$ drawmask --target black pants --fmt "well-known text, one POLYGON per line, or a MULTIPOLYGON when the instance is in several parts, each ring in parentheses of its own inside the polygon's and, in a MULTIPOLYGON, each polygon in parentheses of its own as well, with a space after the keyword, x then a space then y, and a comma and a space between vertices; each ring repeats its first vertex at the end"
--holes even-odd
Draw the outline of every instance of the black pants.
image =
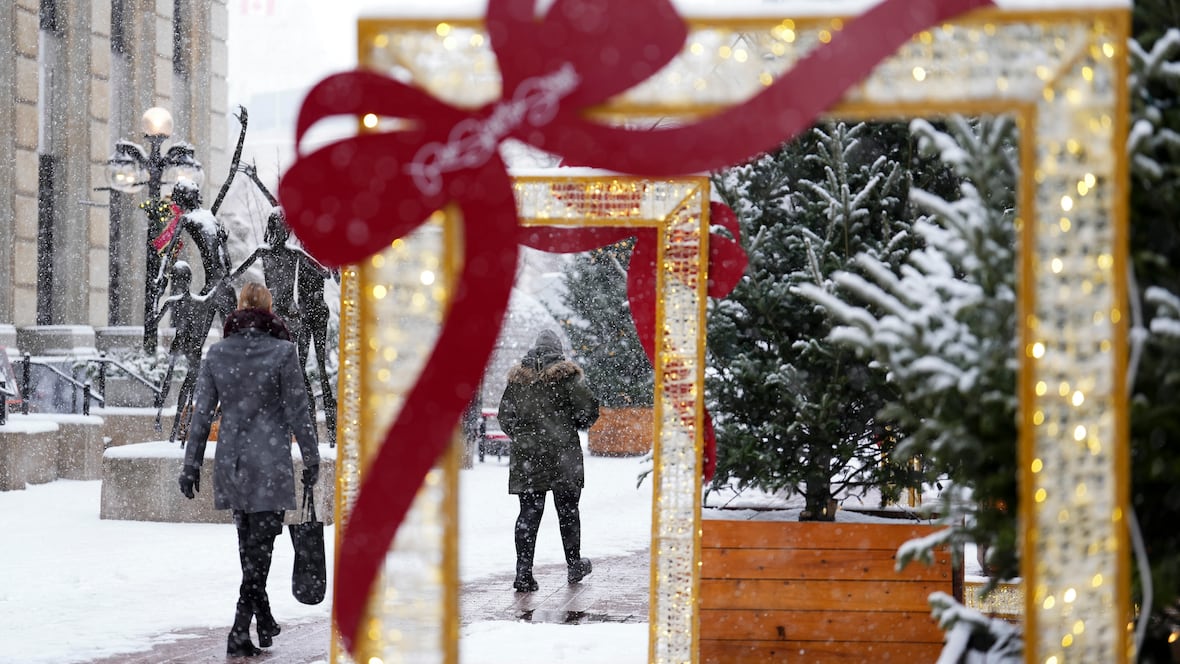
POLYGON ((238 537, 238 545, 242 574, 242 578, 239 592, 238 609, 269 616, 270 611, 266 585, 271 563, 275 538, 282 532, 283 518, 283 511, 249 513, 239 510, 234 510, 233 515, 238 537))
MULTIPOLYGON (((515 537, 518 573, 531 573, 538 530, 544 512, 546 492, 525 492, 518 494, 520 511, 515 528, 515 537)), ((572 565, 580 559, 580 514, 579 509, 580 489, 554 490, 553 494, 567 565, 572 565)))

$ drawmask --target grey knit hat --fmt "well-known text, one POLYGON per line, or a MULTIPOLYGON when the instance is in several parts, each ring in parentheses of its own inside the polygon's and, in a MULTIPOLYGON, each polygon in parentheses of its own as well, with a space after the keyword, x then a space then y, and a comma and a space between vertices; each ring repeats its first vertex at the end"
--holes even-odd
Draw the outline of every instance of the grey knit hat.
POLYGON ((540 332, 534 344, 534 348, 541 350, 560 353, 562 349, 561 341, 556 334, 550 330, 545 330, 540 332))

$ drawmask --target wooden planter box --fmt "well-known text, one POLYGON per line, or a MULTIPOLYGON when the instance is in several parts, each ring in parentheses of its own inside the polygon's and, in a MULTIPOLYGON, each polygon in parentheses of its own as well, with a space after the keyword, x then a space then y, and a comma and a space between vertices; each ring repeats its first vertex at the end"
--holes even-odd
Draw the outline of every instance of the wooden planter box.
POLYGON ((591 454, 602 456, 635 456, 645 454, 651 451, 654 437, 654 411, 651 407, 611 408, 602 407, 600 411, 599 417, 588 433, 588 448, 591 454))
POLYGON ((804 662, 811 664, 866 662, 902 662, 916 664, 938 660, 944 636, 931 616, 927 596, 938 590, 961 598, 961 571, 953 570, 950 550, 939 550, 931 567, 915 561, 900 572, 894 570, 896 551, 903 542, 941 530, 938 526, 850 523, 703 520, 702 525, 700 605, 700 662, 804 662))

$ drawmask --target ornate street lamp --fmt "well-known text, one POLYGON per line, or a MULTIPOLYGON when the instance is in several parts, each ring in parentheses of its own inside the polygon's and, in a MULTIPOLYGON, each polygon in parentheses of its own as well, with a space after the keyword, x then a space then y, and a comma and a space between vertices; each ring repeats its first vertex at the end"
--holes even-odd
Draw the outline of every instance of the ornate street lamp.
POLYGON ((147 186, 147 200, 139 206, 149 215, 146 242, 146 259, 143 348, 145 352, 154 356, 157 346, 157 323, 155 319, 155 309, 159 294, 156 276, 160 266, 160 257, 152 243, 169 219, 169 207, 163 200, 163 196, 170 195, 172 187, 181 179, 191 180, 199 186, 203 183, 204 173, 200 163, 196 160, 193 146, 185 142, 176 142, 164 152, 162 145, 171 135, 174 121, 169 111, 160 107, 151 107, 142 115, 143 134, 149 145, 149 151, 131 141, 121 140, 116 143, 114 153, 107 162, 107 178, 111 188, 124 193, 137 193, 147 186))

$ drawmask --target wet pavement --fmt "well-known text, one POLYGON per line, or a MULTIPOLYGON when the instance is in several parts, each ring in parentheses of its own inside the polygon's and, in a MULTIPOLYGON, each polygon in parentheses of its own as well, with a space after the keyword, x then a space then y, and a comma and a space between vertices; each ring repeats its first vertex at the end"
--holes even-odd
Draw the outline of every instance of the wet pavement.
MULTIPOLYGON (((516 593, 512 588, 513 575, 489 577, 462 586, 460 597, 461 624, 501 620, 572 624, 613 622, 628 623, 647 622, 650 578, 650 553, 644 552, 621 557, 593 559, 593 572, 580 583, 571 585, 566 582, 566 568, 563 564, 539 566, 533 571, 540 588, 536 593, 516 593)), ((287 664, 314 664, 328 662, 330 631, 327 619, 303 623, 282 623, 283 631, 262 655, 250 658, 227 658, 225 653, 228 625, 222 628, 174 631, 175 642, 157 646, 153 650, 91 660, 87 664, 197 664, 213 662, 267 662, 287 664)))
POLYGON ((490 578, 463 587, 460 599, 461 620, 463 624, 496 620, 521 620, 535 622, 575 624, 598 622, 636 623, 648 621, 650 574, 650 553, 644 552, 624 557, 593 559, 593 572, 578 584, 566 584, 567 568, 562 564, 535 567, 534 574, 540 588, 535 593, 517 593, 512 590, 513 574, 490 578))

